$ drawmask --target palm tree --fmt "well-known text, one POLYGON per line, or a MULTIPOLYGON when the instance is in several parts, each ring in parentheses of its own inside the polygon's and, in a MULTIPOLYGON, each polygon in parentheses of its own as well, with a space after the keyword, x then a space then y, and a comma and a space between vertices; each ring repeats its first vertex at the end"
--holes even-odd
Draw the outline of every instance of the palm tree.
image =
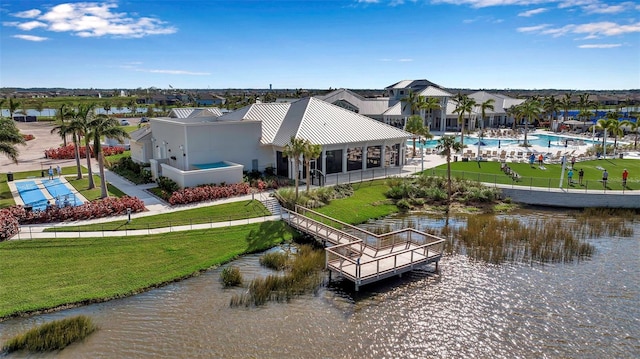
POLYGON ((457 142, 454 136, 442 136, 437 142, 436 148, 442 156, 446 156, 447 164, 447 170, 448 192, 448 200, 450 203, 452 193, 451 170, 451 155, 463 149, 462 142, 457 142))
POLYGON ((414 115, 416 110, 418 110, 418 107, 419 95, 411 90, 409 90, 406 97, 400 101, 405 103, 402 109, 403 112, 408 108, 410 112, 410 115, 414 115))
POLYGON ((590 117, 589 107, 590 109, 591 105, 591 102, 593 102, 589 100, 589 96, 591 95, 587 94, 589 93, 579 94, 578 108, 580 112, 579 113, 578 117, 582 118, 586 121, 585 116, 586 118, 590 117))
POLYGON ((314 144, 308 141, 305 141, 305 148, 304 146, 303 156, 306 168, 306 189, 308 193, 310 189, 310 164, 311 160, 318 158, 322 152, 322 145, 314 144))
POLYGON ((548 117, 551 120, 556 121, 557 119, 557 113, 560 107, 560 102, 555 96, 551 95, 549 96, 544 98, 543 106, 544 112, 548 117))
MULTIPOLYGON (((440 103, 438 99, 433 97, 428 98, 424 96, 419 96, 418 107, 421 113, 421 116, 424 120, 427 112, 431 114, 433 110, 437 110, 441 109, 440 103)), ((432 121, 429 121, 425 128, 429 129, 432 121)))
MULTIPOLYGON (((563 119, 565 122, 568 118, 568 113, 571 108, 573 104, 571 100, 571 94, 569 93, 565 93, 563 98, 560 101, 560 105, 561 107, 564 111, 563 119)), ((559 126, 556 128, 559 129, 559 126)))
POLYGON ((85 149, 87 166, 88 176, 88 189, 92 189, 95 188, 91 165, 91 145, 89 135, 91 131, 90 123, 94 116, 94 109, 96 105, 92 103, 78 105, 77 117, 74 120, 74 128, 76 128, 78 135, 85 137, 85 149))
POLYGON ((89 138, 92 138, 94 155, 98 162, 100 176, 101 198, 106 198, 108 195, 104 170, 104 155, 102 150, 101 141, 102 137, 114 138, 122 142, 126 138, 130 137, 128 133, 120 126, 118 121, 115 119, 103 114, 98 114, 88 124, 90 131, 85 141, 89 142, 89 138))
POLYGON ((297 202, 298 196, 299 177, 300 157, 304 153, 306 145, 306 140, 292 136, 289 143, 285 145, 282 155, 291 159, 294 161, 295 183, 295 198, 297 202))
POLYGON ((68 109, 67 108, 67 104, 63 103, 57 112, 56 121, 57 124, 51 129, 50 133, 58 133, 63 141, 63 146, 66 147, 67 145, 67 135, 69 134, 68 127, 68 123, 65 121, 68 119, 67 114, 68 109))
POLYGON ((9 118, 13 120, 13 115, 16 111, 21 105, 20 102, 16 101, 14 103, 13 99, 10 98, 8 103, 9 109, 9 114, 10 114, 9 118))
POLYGON ((528 126, 531 122, 532 118, 536 118, 540 115, 541 107, 539 101, 535 99, 529 99, 522 104, 522 112, 523 118, 526 118, 528 120, 525 122, 524 135, 524 146, 527 147, 528 145, 527 140, 528 126))
POLYGON ((610 134, 614 137, 614 154, 617 147, 617 141, 618 137, 623 135, 625 133, 621 127, 621 123, 619 120, 619 113, 616 111, 612 111, 608 112, 605 118, 607 119, 607 129, 610 134))
POLYGON ((24 145, 25 143, 24 137, 22 135, 12 119, 8 118, 0 118, 0 153, 5 155, 15 163, 17 164, 19 152, 15 145, 21 144, 24 145))
POLYGON ((481 112, 481 120, 482 124, 481 128, 484 127, 484 121, 486 114, 486 110, 490 110, 492 111, 494 110, 494 106, 495 100, 493 99, 487 99, 487 100, 483 102, 479 105, 481 112))
MULTIPOLYGON (((82 179, 83 177, 81 165, 80 154, 80 136, 82 129, 79 119, 79 112, 77 108, 73 108, 65 111, 60 111, 61 117, 62 115, 64 119, 61 121, 69 120, 68 124, 64 126, 64 130, 60 135, 66 137, 69 133, 72 137, 72 141, 74 146, 74 151, 77 171, 77 175, 76 179, 82 179)), ((61 110, 62 110, 64 106, 61 106, 61 110)))
POLYGON ((132 115, 134 118, 137 111, 137 102, 135 98, 132 98, 127 101, 126 106, 130 111, 132 115))
POLYGON ((637 148, 638 140, 638 126, 640 121, 636 120, 636 122, 632 122, 629 120, 626 120, 622 121, 621 125, 629 126, 631 130, 632 133, 635 133, 634 144, 634 150, 638 149, 637 148))
POLYGON ((416 141, 417 137, 424 136, 431 136, 427 128, 423 125, 423 121, 421 117, 417 115, 413 115, 408 118, 405 130, 406 131, 413 134, 415 136, 412 138, 413 142, 413 157, 417 156, 416 155, 416 141))
POLYGON ((44 101, 42 100, 37 100, 35 104, 35 108, 39 115, 40 116, 41 116, 45 106, 44 105, 44 101))
POLYGON ((103 102, 102 107, 105 111, 108 116, 111 109, 112 106, 110 101, 108 100, 107 100, 103 102))
POLYGON ((464 114, 469 112, 469 121, 471 117, 471 112, 473 109, 473 105, 475 104, 475 100, 471 101, 467 95, 463 95, 459 92, 454 98, 457 103, 454 113, 458 113, 458 123, 461 124, 461 137, 460 142, 463 149, 464 147, 464 114))
POLYGON ((606 159, 606 140, 607 134, 610 129, 613 125, 613 121, 618 122, 617 116, 615 119, 609 118, 609 113, 606 118, 600 119, 596 122, 596 126, 595 124, 591 129, 595 126, 595 129, 600 129, 604 131, 602 146, 603 146, 603 152, 606 159))

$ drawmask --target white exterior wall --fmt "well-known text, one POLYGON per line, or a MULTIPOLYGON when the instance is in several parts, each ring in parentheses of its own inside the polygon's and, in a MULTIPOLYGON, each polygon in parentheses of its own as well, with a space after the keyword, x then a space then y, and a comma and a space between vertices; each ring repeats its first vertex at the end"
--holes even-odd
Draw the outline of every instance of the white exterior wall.
POLYGON ((155 120, 151 121, 152 137, 152 151, 153 153, 152 158, 157 159, 161 159, 166 158, 169 165, 181 169, 185 168, 185 159, 180 146, 185 144, 186 140, 184 134, 184 125, 176 123, 155 120))
POLYGON ((258 159, 258 170, 262 171, 268 166, 276 162, 270 146, 260 146, 261 130, 261 123, 252 121, 242 121, 240 122, 218 122, 198 124, 187 124, 185 128, 189 142, 185 148, 188 165, 196 164, 211 163, 222 161, 228 161, 240 164, 248 171, 252 171, 252 161, 258 159))
POLYGON ((243 165, 225 162, 231 166, 226 167, 193 171, 183 171, 171 166, 165 164, 161 164, 163 177, 164 176, 171 179, 177 183, 182 188, 189 187, 193 187, 204 184, 219 184, 224 183, 228 184, 241 183, 243 180, 243 165))
POLYGON ((152 146, 150 141, 148 139, 140 142, 132 140, 130 143, 131 157, 134 162, 141 163, 148 163, 153 156, 152 146))

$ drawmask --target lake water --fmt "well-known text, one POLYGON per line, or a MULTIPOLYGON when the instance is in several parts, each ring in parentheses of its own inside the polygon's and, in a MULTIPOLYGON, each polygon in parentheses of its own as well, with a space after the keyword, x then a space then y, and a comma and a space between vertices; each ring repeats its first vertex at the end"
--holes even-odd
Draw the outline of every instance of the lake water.
MULTIPOLYGON (((80 314, 90 315, 101 329, 82 342, 75 344, 58 353, 32 355, 33 358, 293 358, 639 358, 640 353, 640 225, 636 220, 633 238, 604 237, 587 240, 596 247, 595 255, 587 260, 563 264, 511 264, 493 265, 471 260, 461 253, 444 256, 437 273, 430 267, 354 291, 352 284, 335 281, 312 294, 296 298, 288 303, 271 303, 259 308, 229 308, 230 297, 243 289, 223 289, 219 282, 220 269, 212 270, 199 276, 131 297, 40 316, 13 319, 0 323, 0 341, 44 322, 80 314)), ((234 262, 241 270, 246 280, 272 272, 257 265, 259 255, 249 255, 234 262)), ((436 227, 443 223, 442 219, 422 220, 421 225, 436 227)), ((535 216, 556 218, 561 215, 556 212, 535 216)), ((7 357, 24 357, 24 352, 7 357)), ((454 225, 463 225, 464 220, 457 220, 454 225)))

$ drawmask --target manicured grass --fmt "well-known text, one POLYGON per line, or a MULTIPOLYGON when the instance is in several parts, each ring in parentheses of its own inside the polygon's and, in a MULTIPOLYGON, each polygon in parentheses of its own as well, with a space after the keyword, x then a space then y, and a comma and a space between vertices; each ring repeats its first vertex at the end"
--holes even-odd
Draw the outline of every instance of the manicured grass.
POLYGON ((48 232, 110 231, 121 230, 134 230, 159 228, 195 224, 236 220, 266 216, 271 214, 262 203, 256 200, 248 200, 186 210, 150 216, 138 217, 134 214, 130 223, 125 220, 77 226, 69 226, 44 229, 48 232))
POLYGON ((330 204, 315 210, 320 213, 350 224, 356 224, 363 223, 371 219, 380 218, 398 212, 399 209, 385 197, 384 193, 389 189, 384 180, 378 180, 353 184, 354 192, 353 196, 347 198, 332 200, 330 204))
POLYGON ((156 235, 106 238, 87 238, 10 241, 0 243, 0 282, 2 286, 0 293, 0 318, 75 303, 90 303, 134 294, 149 288, 190 276, 209 267, 227 262, 241 254, 264 250, 293 237, 292 233, 281 220, 262 223, 197 231, 164 233, 156 235))
MULTIPOLYGON (((100 178, 97 174, 93 174, 94 183, 96 187, 90 190, 88 188, 87 190, 89 182, 87 176, 85 176, 79 180, 74 177, 67 177, 67 181, 81 194, 89 201, 99 199, 101 195, 100 178)), ((109 196, 114 197, 122 197, 126 195, 126 194, 111 184, 107 182, 107 191, 109 196)))
MULTIPOLYGON (((544 164, 545 169, 540 169, 537 163, 533 168, 527 163, 507 163, 511 168, 521 176, 520 180, 514 182, 511 177, 501 171, 499 162, 480 162, 480 166, 475 162, 451 162, 452 176, 490 183, 507 184, 548 188, 558 188, 561 174, 561 164, 544 164)), ((603 189, 602 178, 602 171, 596 167, 605 168, 609 173, 609 179, 607 185, 607 190, 622 190, 622 172, 625 167, 630 172, 626 190, 640 190, 640 160, 617 159, 612 159, 577 162, 575 166, 573 179, 575 183, 569 187, 566 172, 563 181, 563 188, 582 189, 603 189), (581 168, 585 172, 582 186, 578 184, 578 172, 581 168)), ((446 163, 433 169, 426 170, 427 173, 440 176, 446 176, 446 163)))

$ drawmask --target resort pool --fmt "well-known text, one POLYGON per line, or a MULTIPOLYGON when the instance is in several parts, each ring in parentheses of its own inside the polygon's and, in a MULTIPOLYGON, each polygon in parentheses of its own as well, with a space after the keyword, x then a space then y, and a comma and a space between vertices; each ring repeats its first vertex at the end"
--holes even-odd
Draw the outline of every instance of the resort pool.
MULTIPOLYGON (((565 147, 567 140, 569 145, 574 145, 576 144, 571 142, 579 141, 587 145, 592 145, 595 143, 601 143, 598 140, 594 141, 589 139, 573 137, 542 134, 536 134, 532 135, 528 135, 527 140, 531 145, 555 148, 565 147)), ((497 147, 517 145, 524 141, 523 137, 518 139, 510 138, 492 138, 482 137, 482 146, 489 147, 497 147)), ((473 137, 465 136, 465 145, 478 145, 478 137, 473 137)), ((435 148, 437 145, 437 139, 427 140, 424 148, 435 148)), ((418 141, 416 141, 416 147, 422 148, 424 146, 418 141)), ((413 140, 408 140, 407 143, 409 146, 413 146, 413 140)), ((456 136, 456 140, 460 142, 460 136, 456 136)))
POLYGON ((219 162, 202 164, 193 164, 192 166, 197 169, 203 170, 204 169, 212 169, 219 168, 230 167, 230 165, 222 161, 219 162))

